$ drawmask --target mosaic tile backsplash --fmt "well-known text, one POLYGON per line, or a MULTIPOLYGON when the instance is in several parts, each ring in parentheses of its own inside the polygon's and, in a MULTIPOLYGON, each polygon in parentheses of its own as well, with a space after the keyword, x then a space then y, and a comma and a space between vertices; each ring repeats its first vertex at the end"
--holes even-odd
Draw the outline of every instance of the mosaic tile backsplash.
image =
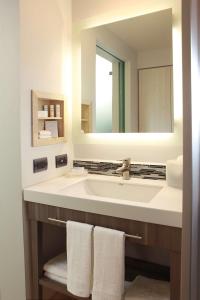
MULTIPOLYGON (((131 164, 130 172, 130 176, 134 178, 150 179, 161 180, 166 180, 166 166, 164 165, 142 164, 131 164)), ((106 162, 101 162, 78 160, 74 160, 73 165, 75 167, 83 167, 88 170, 89 175, 90 174, 94 174, 112 176, 116 176, 120 177, 122 175, 117 173, 116 172, 117 168, 121 167, 123 163, 119 162, 114 163, 106 162)))

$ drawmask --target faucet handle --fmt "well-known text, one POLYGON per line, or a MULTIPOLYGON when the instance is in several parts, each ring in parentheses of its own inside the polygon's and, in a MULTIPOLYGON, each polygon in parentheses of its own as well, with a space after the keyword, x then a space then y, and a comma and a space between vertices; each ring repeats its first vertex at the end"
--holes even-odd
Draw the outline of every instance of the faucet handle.
POLYGON ((122 163, 129 164, 131 163, 131 158, 126 158, 122 160, 124 162, 122 163))
POLYGON ((126 165, 124 166, 130 167, 131 162, 131 158, 126 158, 122 160, 121 160, 123 165, 126 165))

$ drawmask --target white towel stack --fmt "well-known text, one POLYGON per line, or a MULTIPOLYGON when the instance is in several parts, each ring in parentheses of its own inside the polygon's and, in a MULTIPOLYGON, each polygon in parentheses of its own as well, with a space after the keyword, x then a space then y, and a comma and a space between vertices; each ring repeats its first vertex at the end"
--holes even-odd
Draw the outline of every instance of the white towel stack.
POLYGON ((124 244, 125 237, 124 233, 119 231, 99 227, 95 227, 94 232, 94 262, 93 283, 92 300, 121 300, 123 296, 124 292, 124 254, 125 242, 124 244))
POLYGON ((170 298, 170 286, 169 282, 166 282, 158 280, 151 279, 140 276, 138 276, 133 282, 132 284, 127 291, 125 295, 125 300, 169 300, 170 298))
POLYGON ((42 139, 51 138, 52 136, 51 131, 45 130, 41 130, 39 133, 39 138, 42 139))
POLYGON ((63 253, 59 255, 50 260, 45 264, 43 270, 44 268, 45 273, 44 274, 46 277, 55 281, 63 284, 67 284, 67 257, 66 253, 63 253))
POLYGON ((67 224, 67 288, 69 292, 77 296, 82 297, 89 297, 91 293, 91 285, 92 277, 91 279, 92 271, 92 237, 93 227, 92 225, 84 224, 76 222, 68 221, 67 224))
POLYGON ((179 156, 176 160, 171 160, 167 161, 166 168, 166 178, 168 186, 174 187, 177 188, 182 189, 183 183, 183 156, 179 156))

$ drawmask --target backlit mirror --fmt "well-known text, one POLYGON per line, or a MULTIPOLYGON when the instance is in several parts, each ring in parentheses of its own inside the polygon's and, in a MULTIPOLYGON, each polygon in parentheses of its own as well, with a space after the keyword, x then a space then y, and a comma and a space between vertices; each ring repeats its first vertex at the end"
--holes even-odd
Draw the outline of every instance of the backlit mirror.
POLYGON ((161 11, 89 29, 83 30, 81 34, 81 76, 82 80, 81 119, 81 128, 84 133, 118 133, 141 132, 173 132, 173 70, 172 47, 172 11, 169 9, 161 11))

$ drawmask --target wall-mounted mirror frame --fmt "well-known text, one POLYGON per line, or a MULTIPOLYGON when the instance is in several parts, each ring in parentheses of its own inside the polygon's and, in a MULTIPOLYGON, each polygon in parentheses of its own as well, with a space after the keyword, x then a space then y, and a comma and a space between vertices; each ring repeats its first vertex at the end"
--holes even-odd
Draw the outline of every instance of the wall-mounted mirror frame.
POLYGON ((90 114, 85 117, 85 110, 82 111, 82 130, 86 133, 118 133, 149 132, 153 133, 164 132, 173 132, 173 66, 172 43, 172 9, 168 9, 96 27, 82 31, 81 38, 81 59, 82 91, 82 106, 90 110, 90 114), (91 89, 91 82, 96 86, 91 89), (92 78, 96 79, 94 83, 92 78), (91 126, 87 126, 89 122, 91 126))
POLYGON ((171 1, 166 0, 164 4, 162 0, 154 7, 152 6, 148 8, 144 6, 131 11, 128 7, 120 16, 116 14, 104 16, 100 15, 93 18, 87 19, 77 24, 73 24, 73 119, 73 141, 77 144, 103 144, 107 143, 109 144, 118 143, 121 141, 126 144, 132 144, 136 141, 140 143, 153 143, 154 139, 162 141, 174 141, 177 139, 177 135, 182 131, 182 85, 181 78, 182 66, 181 53, 182 49, 181 30, 181 0, 174 1, 173 6, 171 1), (130 18, 166 9, 172 9, 173 17, 173 45, 174 67, 174 96, 175 100, 174 107, 174 133, 161 133, 157 134, 151 133, 143 133, 115 134, 111 133, 105 134, 97 134, 93 133, 85 134, 81 131, 81 34, 82 30, 91 28, 105 24, 130 18))

